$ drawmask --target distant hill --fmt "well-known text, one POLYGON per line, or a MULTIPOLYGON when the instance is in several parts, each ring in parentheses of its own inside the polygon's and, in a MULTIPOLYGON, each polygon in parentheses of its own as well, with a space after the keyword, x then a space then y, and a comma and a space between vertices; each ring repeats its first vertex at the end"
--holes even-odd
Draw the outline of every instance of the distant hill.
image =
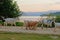
POLYGON ((60 12, 57 12, 50 15, 60 16, 60 12))
MULTIPOLYGON (((50 15, 55 16, 60 16, 60 12, 56 12, 54 13, 50 13, 50 15)), ((49 14, 42 14, 44 15, 40 15, 43 16, 47 16, 49 14)))
POLYGON ((49 10, 49 11, 37 12, 23 12, 22 16, 45 16, 49 14, 50 12, 52 16, 53 15, 60 15, 60 11, 60 10, 49 10), (57 13, 58 11, 59 13, 57 13))
POLYGON ((47 13, 45 12, 23 12, 22 16, 39 16, 47 13))

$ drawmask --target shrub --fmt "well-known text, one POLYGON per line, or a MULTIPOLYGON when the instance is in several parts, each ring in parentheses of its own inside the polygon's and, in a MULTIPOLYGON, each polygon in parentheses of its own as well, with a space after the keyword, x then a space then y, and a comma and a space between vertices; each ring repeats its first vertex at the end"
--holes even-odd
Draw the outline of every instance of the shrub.
POLYGON ((16 22, 16 26, 23 26, 25 24, 22 22, 16 22))
MULTIPOLYGON (((50 26, 46 27, 48 26, 45 24, 43 24, 43 27, 50 28, 50 26)), ((40 22, 37 26, 37 27, 41 27, 42 25, 40 22)))
POLYGON ((4 22, 0 21, 0 24, 3 25, 4 25, 4 22))
POLYGON ((38 23, 37 27, 41 27, 42 24, 40 23, 38 23))
POLYGON ((60 23, 60 16, 56 16, 55 20, 56 19, 55 21, 60 23))

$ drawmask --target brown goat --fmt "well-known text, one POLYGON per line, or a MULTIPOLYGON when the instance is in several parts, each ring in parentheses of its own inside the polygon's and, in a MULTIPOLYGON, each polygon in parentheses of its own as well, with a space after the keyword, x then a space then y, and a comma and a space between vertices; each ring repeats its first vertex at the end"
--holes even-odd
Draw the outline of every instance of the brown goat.
POLYGON ((34 21, 27 21, 26 28, 27 29, 33 30, 32 29, 36 30, 36 26, 38 22, 34 21))

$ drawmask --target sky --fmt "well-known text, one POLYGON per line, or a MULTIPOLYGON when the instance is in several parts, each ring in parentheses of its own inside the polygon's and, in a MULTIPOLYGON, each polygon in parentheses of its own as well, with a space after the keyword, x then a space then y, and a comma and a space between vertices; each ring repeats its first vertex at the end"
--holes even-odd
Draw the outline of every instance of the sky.
POLYGON ((60 10, 60 0, 15 0, 13 1, 17 1, 17 3, 21 11, 28 12, 38 12, 51 10, 60 10))

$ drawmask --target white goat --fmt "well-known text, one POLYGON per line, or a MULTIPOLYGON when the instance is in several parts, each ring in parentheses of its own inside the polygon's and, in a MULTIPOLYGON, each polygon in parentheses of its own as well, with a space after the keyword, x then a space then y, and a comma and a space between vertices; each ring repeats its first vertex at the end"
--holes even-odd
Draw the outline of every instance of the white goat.
POLYGON ((16 26, 15 22, 16 24, 16 19, 12 18, 8 18, 6 19, 5 20, 4 25, 8 26, 7 25, 7 24, 11 24, 11 26, 14 24, 16 26))

